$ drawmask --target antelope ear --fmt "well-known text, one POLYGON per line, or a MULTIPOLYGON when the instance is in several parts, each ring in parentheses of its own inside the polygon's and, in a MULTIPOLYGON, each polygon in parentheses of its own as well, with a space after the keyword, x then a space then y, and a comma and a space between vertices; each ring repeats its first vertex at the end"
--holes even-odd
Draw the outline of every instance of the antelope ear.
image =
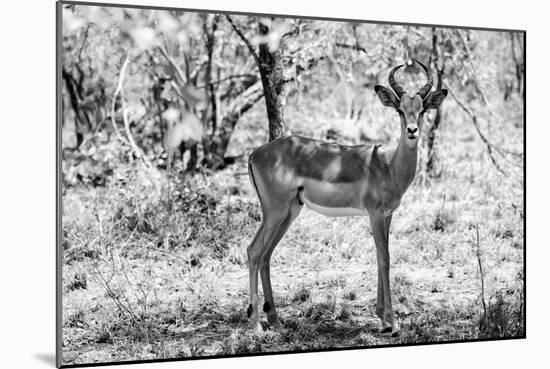
POLYGON ((375 92, 384 106, 391 107, 398 109, 400 104, 399 100, 395 94, 389 89, 385 87, 380 85, 376 85, 374 88, 375 92))
POLYGON ((430 93, 424 100, 423 103, 423 107, 425 110, 430 109, 435 109, 439 107, 439 106, 447 96, 448 92, 446 89, 441 89, 430 93))

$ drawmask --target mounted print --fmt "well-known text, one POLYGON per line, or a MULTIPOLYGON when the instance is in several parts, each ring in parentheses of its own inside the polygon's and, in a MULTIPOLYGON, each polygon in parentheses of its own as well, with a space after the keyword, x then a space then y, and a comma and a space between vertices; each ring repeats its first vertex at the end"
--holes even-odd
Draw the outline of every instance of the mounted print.
POLYGON ((194 359, 519 338, 525 338, 525 31, 351 20, 165 8, 63 1, 57 4, 58 256, 57 366, 194 359))

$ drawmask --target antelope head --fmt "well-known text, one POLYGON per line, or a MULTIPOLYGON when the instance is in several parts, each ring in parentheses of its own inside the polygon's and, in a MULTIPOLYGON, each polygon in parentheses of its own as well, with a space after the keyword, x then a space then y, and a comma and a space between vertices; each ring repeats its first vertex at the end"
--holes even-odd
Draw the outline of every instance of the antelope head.
MULTIPOLYGON (((407 146, 412 149, 417 146, 419 136, 422 125, 424 113, 429 109, 436 109, 443 101, 446 97, 448 92, 445 88, 431 92, 433 84, 433 78, 429 68, 417 60, 415 60, 423 69, 427 76, 427 81, 425 85, 415 93, 411 94, 407 93, 395 80, 394 73, 405 65, 399 65, 393 68, 389 74, 388 81, 393 91, 381 85, 376 85, 374 89, 377 95, 384 106, 393 107, 399 114, 401 125, 401 137, 405 139, 407 146)), ((408 62, 412 65, 412 60, 408 62)))

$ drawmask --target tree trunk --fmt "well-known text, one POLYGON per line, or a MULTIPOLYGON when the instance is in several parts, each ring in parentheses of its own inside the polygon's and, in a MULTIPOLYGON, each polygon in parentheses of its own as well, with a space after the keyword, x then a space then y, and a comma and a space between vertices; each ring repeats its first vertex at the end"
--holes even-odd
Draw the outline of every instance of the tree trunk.
POLYGON ((91 124, 90 119, 85 111, 80 109, 82 97, 80 94, 82 87, 79 83, 83 78, 83 74, 78 82, 64 67, 62 70, 62 77, 69 95, 70 104, 75 116, 74 128, 75 130, 76 143, 74 148, 77 149, 79 148, 84 139, 84 132, 87 126, 90 129, 91 124))
MULTIPOLYGON (((269 142, 284 135, 285 128, 284 117, 284 112, 285 100, 284 89, 283 68, 281 54, 280 50, 270 50, 269 46, 266 42, 262 42, 259 46, 259 55, 258 53, 259 69, 264 93, 269 124, 269 142)), ((263 38, 267 38, 270 30, 268 25, 264 20, 260 20, 259 25, 260 34, 263 38)))
POLYGON ((522 58, 523 50, 523 45, 522 41, 518 38, 517 42, 520 52, 519 58, 516 52, 516 42, 515 35, 512 31, 510 34, 511 43, 511 47, 512 57, 515 64, 516 84, 516 90, 518 95, 522 95, 523 91, 524 66, 522 58))
MULTIPOLYGON (((436 115, 428 133, 427 149, 427 156, 428 158, 426 166, 426 173, 434 178, 438 176, 442 173, 434 173, 434 172, 438 158, 434 147, 437 131, 439 128, 441 120, 441 107, 437 107, 436 115)), ((437 74, 437 82, 436 89, 439 90, 442 88, 442 82, 444 75, 445 60, 439 60, 438 39, 434 28, 432 31, 432 51, 434 58, 434 64, 437 74), (442 66, 439 66, 440 62, 442 66)))
POLYGON ((207 104, 204 114, 203 121, 205 135, 207 134, 209 120, 211 123, 211 131, 215 133, 217 126, 217 109, 216 90, 211 82, 212 74, 213 57, 215 42, 215 38, 214 36, 217 29, 218 15, 216 15, 210 18, 209 16, 205 17, 203 29, 206 35, 206 47, 208 59, 206 67, 205 80, 205 92, 209 98, 207 104), (208 20, 211 19, 211 24, 208 28, 208 20))
POLYGON ((225 114, 220 123, 216 133, 211 138, 207 156, 204 164, 211 169, 220 169, 225 166, 226 162, 224 157, 235 126, 242 115, 252 108, 257 101, 261 99, 262 95, 261 93, 253 94, 237 108, 232 111, 225 114))
MULTIPOLYGON (((212 169, 221 169, 227 164, 225 153, 235 126, 242 115, 265 95, 265 99, 269 126, 269 142, 284 135, 284 110, 285 100, 284 91, 283 68, 280 50, 270 50, 269 45, 265 42, 260 43, 257 54, 250 42, 233 22, 230 16, 226 15, 228 20, 241 39, 245 42, 255 60, 258 67, 262 84, 262 90, 258 90, 255 86, 256 81, 252 79, 245 79, 238 88, 227 91, 227 96, 222 95, 221 99, 230 97, 239 101, 239 103, 231 103, 226 112, 219 116, 216 128, 205 147, 205 156, 202 164, 212 169), (229 96, 235 94, 237 96, 229 96)), ((259 23, 260 34, 265 40, 269 34, 269 21, 262 19, 259 23)))
MULTIPOLYGON (((428 138, 427 146, 428 150, 428 160, 426 166, 426 172, 431 176, 438 176, 434 172, 437 160, 438 160, 436 152, 434 148, 436 133, 440 125, 441 119, 441 107, 437 107, 436 115, 432 124, 429 131, 428 138)), ((437 73, 438 79, 437 88, 440 89, 442 84, 440 82, 443 76, 443 72, 438 69, 437 73)))

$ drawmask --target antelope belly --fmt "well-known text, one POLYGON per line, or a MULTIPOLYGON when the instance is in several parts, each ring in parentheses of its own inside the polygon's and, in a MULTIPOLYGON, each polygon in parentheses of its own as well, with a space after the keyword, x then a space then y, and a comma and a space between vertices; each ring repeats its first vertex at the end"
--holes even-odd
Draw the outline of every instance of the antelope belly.
POLYGON ((327 207, 315 204, 303 196, 300 196, 303 203, 310 209, 314 211, 323 215, 331 217, 348 216, 364 216, 368 215, 366 211, 360 209, 349 207, 327 207))

